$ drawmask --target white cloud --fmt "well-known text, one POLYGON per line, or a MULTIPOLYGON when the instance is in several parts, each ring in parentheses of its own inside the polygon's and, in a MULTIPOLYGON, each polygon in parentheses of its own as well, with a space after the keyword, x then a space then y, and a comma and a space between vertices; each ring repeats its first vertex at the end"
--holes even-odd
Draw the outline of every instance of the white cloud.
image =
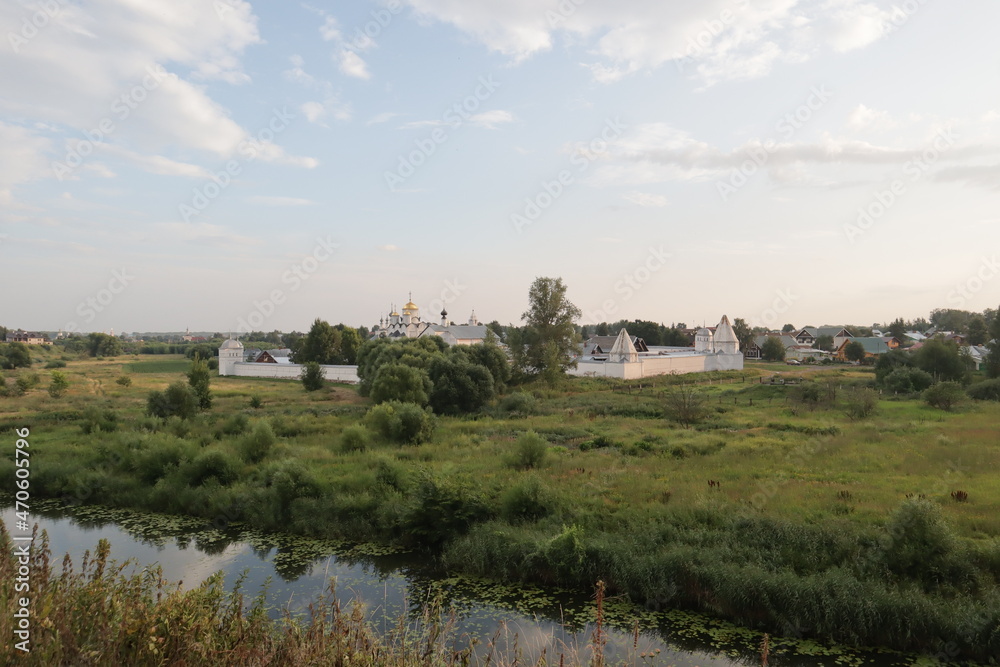
POLYGON ((50 166, 44 155, 51 150, 51 143, 49 139, 38 136, 30 130, 19 126, 6 124, 0 121, 0 157, 0 193, 6 192, 8 197, 13 186, 40 178, 53 175, 50 166))
POLYGON ((661 195, 658 195, 636 191, 632 191, 623 195, 626 200, 643 207, 662 207, 668 204, 667 198, 661 195))
POLYGON ((231 245, 231 244, 246 245, 260 245, 264 242, 259 238, 240 235, 226 227, 207 223, 164 222, 152 224, 157 239, 163 241, 174 241, 208 243, 231 245))
POLYGON ((495 110, 472 115, 469 120, 472 125, 488 129, 496 129, 496 125, 513 122, 514 118, 510 112, 501 110, 495 110))
POLYGON ((840 53, 867 46, 888 33, 886 26, 894 11, 887 0, 756 0, 747 3, 728 0, 707 0, 697 3, 665 2, 658 0, 624 0, 614 3, 565 3, 540 6, 533 0, 511 0, 501 3, 484 0, 406 0, 420 19, 446 22, 483 43, 486 47, 519 62, 552 47, 557 33, 591 46, 598 61, 584 64, 599 83, 610 83, 640 71, 654 69, 674 60, 684 74, 697 76, 708 85, 726 79, 759 77, 766 74, 779 62, 802 62, 824 47, 840 53))
POLYGON ((854 130, 860 130, 872 128, 877 129, 885 129, 893 127, 896 125, 888 112, 871 109, 863 104, 859 104, 850 114, 848 118, 848 127, 854 130))
POLYGON ((393 112, 384 112, 374 116, 366 122, 366 125, 371 125, 383 123, 401 114, 393 112))
POLYGON ((346 75, 367 80, 371 77, 365 62, 356 52, 347 49, 343 49, 334 57, 338 62, 340 71, 346 75))

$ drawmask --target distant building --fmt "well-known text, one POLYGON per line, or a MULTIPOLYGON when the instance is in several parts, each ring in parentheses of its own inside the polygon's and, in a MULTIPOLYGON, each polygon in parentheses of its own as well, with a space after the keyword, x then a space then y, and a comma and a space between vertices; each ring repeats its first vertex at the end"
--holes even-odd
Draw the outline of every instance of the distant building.
POLYGON ((458 325, 448 321, 448 312, 442 309, 440 324, 422 321, 418 307, 411 299, 403 308, 401 314, 393 307, 388 318, 381 318, 378 324, 373 327, 371 338, 389 338, 393 339, 416 338, 431 335, 438 335, 449 345, 471 345, 484 342, 487 336, 487 327, 481 324, 473 311, 467 323, 458 325))
POLYGON ((45 334, 37 332, 28 332, 23 330, 19 330, 14 332, 8 332, 6 336, 6 342, 9 343, 17 342, 32 345, 51 345, 52 343, 45 334))
MULTIPOLYGON (((259 377, 264 378, 278 378, 296 380, 301 377, 302 365, 291 363, 290 358, 282 353, 291 351, 286 349, 269 350, 261 352, 254 361, 245 361, 245 347, 237 340, 231 338, 223 341, 219 349, 219 376, 259 377)), ((358 383, 357 366, 349 365, 321 365, 324 377, 331 381, 351 383, 358 383)))

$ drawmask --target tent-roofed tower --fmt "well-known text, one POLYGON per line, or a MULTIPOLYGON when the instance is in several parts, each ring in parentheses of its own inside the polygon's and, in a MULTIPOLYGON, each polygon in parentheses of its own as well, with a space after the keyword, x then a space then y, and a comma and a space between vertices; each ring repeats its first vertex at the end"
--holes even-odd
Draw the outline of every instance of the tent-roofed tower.
POLYGON ((739 342, 734 330, 727 316, 723 314, 722 318, 716 328, 713 338, 713 343, 714 351, 718 353, 729 354, 739 354, 739 342))
POLYGON ((638 362, 638 353, 626 329, 622 328, 619 333, 617 338, 611 349, 608 359, 611 362, 638 362))

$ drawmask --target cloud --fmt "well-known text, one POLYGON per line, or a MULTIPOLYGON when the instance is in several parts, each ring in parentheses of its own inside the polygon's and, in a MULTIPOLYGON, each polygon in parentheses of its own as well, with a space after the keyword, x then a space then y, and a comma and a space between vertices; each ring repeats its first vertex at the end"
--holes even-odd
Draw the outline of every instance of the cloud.
POLYGON ((180 241, 186 242, 211 243, 221 245, 260 245, 264 242, 259 238, 240 235, 223 226, 206 223, 164 222, 152 224, 153 229, 158 233, 154 235, 161 241, 172 242, 180 241))
POLYGON ((6 192, 8 197, 13 186, 51 175, 50 164, 43 156, 51 150, 52 142, 47 138, 38 136, 31 130, 15 125, 6 124, 0 121, 0 144, 3 148, 0 152, 0 193, 6 192))
POLYGON ((374 116, 366 122, 366 125, 371 125, 383 123, 401 114, 393 112, 384 112, 374 116))
POLYGON ((666 197, 659 195, 635 191, 631 191, 623 195, 626 200, 643 207, 662 207, 667 205, 668 201, 666 197))
POLYGON ((513 122, 514 118, 510 112, 501 110, 495 110, 472 115, 469 120, 470 124, 487 129, 496 129, 496 125, 513 122))
POLYGON ((335 57, 339 64, 339 68, 341 72, 349 76, 366 80, 370 79, 371 75, 364 60, 354 51, 343 49, 335 57))
POLYGON ((254 196, 249 198, 250 203, 271 206, 305 206, 317 204, 316 202, 307 199, 299 198, 276 196, 254 196))
POLYGON ((160 175, 179 176, 194 178, 212 178, 212 172, 198 165, 176 161, 161 155, 144 155, 118 146, 108 145, 101 145, 100 150, 105 153, 125 160, 147 172, 160 175))
POLYGON ((859 104, 849 115, 847 124, 850 129, 856 130, 860 130, 872 128, 879 129, 887 129, 897 125, 888 112, 871 109, 863 104, 859 104))
POLYGON ((598 60, 582 63, 599 83, 611 83, 641 71, 658 68, 669 62, 676 62, 682 73, 702 79, 707 86, 725 79, 751 78, 766 75, 778 62, 803 62, 823 48, 842 53, 870 45, 888 33, 889 20, 896 15, 886 1, 842 0, 755 0, 751 2, 708 0, 697 3, 663 2, 659 0, 624 0, 615 3, 569 2, 540 6, 533 0, 512 0, 501 3, 482 0, 405 0, 419 18, 449 24, 517 63, 552 48, 558 35, 584 45, 598 60))

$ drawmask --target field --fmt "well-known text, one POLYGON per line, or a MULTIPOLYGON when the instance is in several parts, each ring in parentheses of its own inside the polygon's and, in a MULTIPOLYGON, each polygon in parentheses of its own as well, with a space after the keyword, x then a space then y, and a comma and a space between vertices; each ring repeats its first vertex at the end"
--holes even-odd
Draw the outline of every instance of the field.
MULTIPOLYGON (((292 381, 212 377, 213 407, 191 420, 155 420, 144 415, 147 394, 183 377, 186 359, 149 357, 68 361, 69 394, 53 400, 42 383, 23 397, 0 399, 0 425, 31 429, 32 490, 37 495, 242 521, 301 534, 395 543, 430 550, 447 568, 471 574, 589 587, 599 578, 648 607, 693 607, 766 630, 933 652, 951 642, 968 659, 1000 654, 1000 428, 1000 404, 967 402, 955 413, 934 409, 913 398, 883 397, 874 415, 852 421, 843 410, 853 391, 874 379, 867 369, 749 365, 746 371, 627 382, 571 378, 558 387, 522 386, 479 415, 438 419, 430 442, 401 446, 368 434, 360 441, 342 442, 342 431, 361 422, 370 404, 351 386, 331 386, 311 394, 292 381), (688 429, 664 417, 664 393, 685 382, 708 406, 708 417, 688 429), (818 400, 804 400, 798 379, 820 387, 818 400), (532 455, 529 430, 543 437, 547 445, 532 455), (115 382, 122 374, 132 379, 129 387, 115 382), (771 384, 776 374, 790 383, 771 384)), ((0 478, 14 480, 10 459, 0 465, 0 478)))

